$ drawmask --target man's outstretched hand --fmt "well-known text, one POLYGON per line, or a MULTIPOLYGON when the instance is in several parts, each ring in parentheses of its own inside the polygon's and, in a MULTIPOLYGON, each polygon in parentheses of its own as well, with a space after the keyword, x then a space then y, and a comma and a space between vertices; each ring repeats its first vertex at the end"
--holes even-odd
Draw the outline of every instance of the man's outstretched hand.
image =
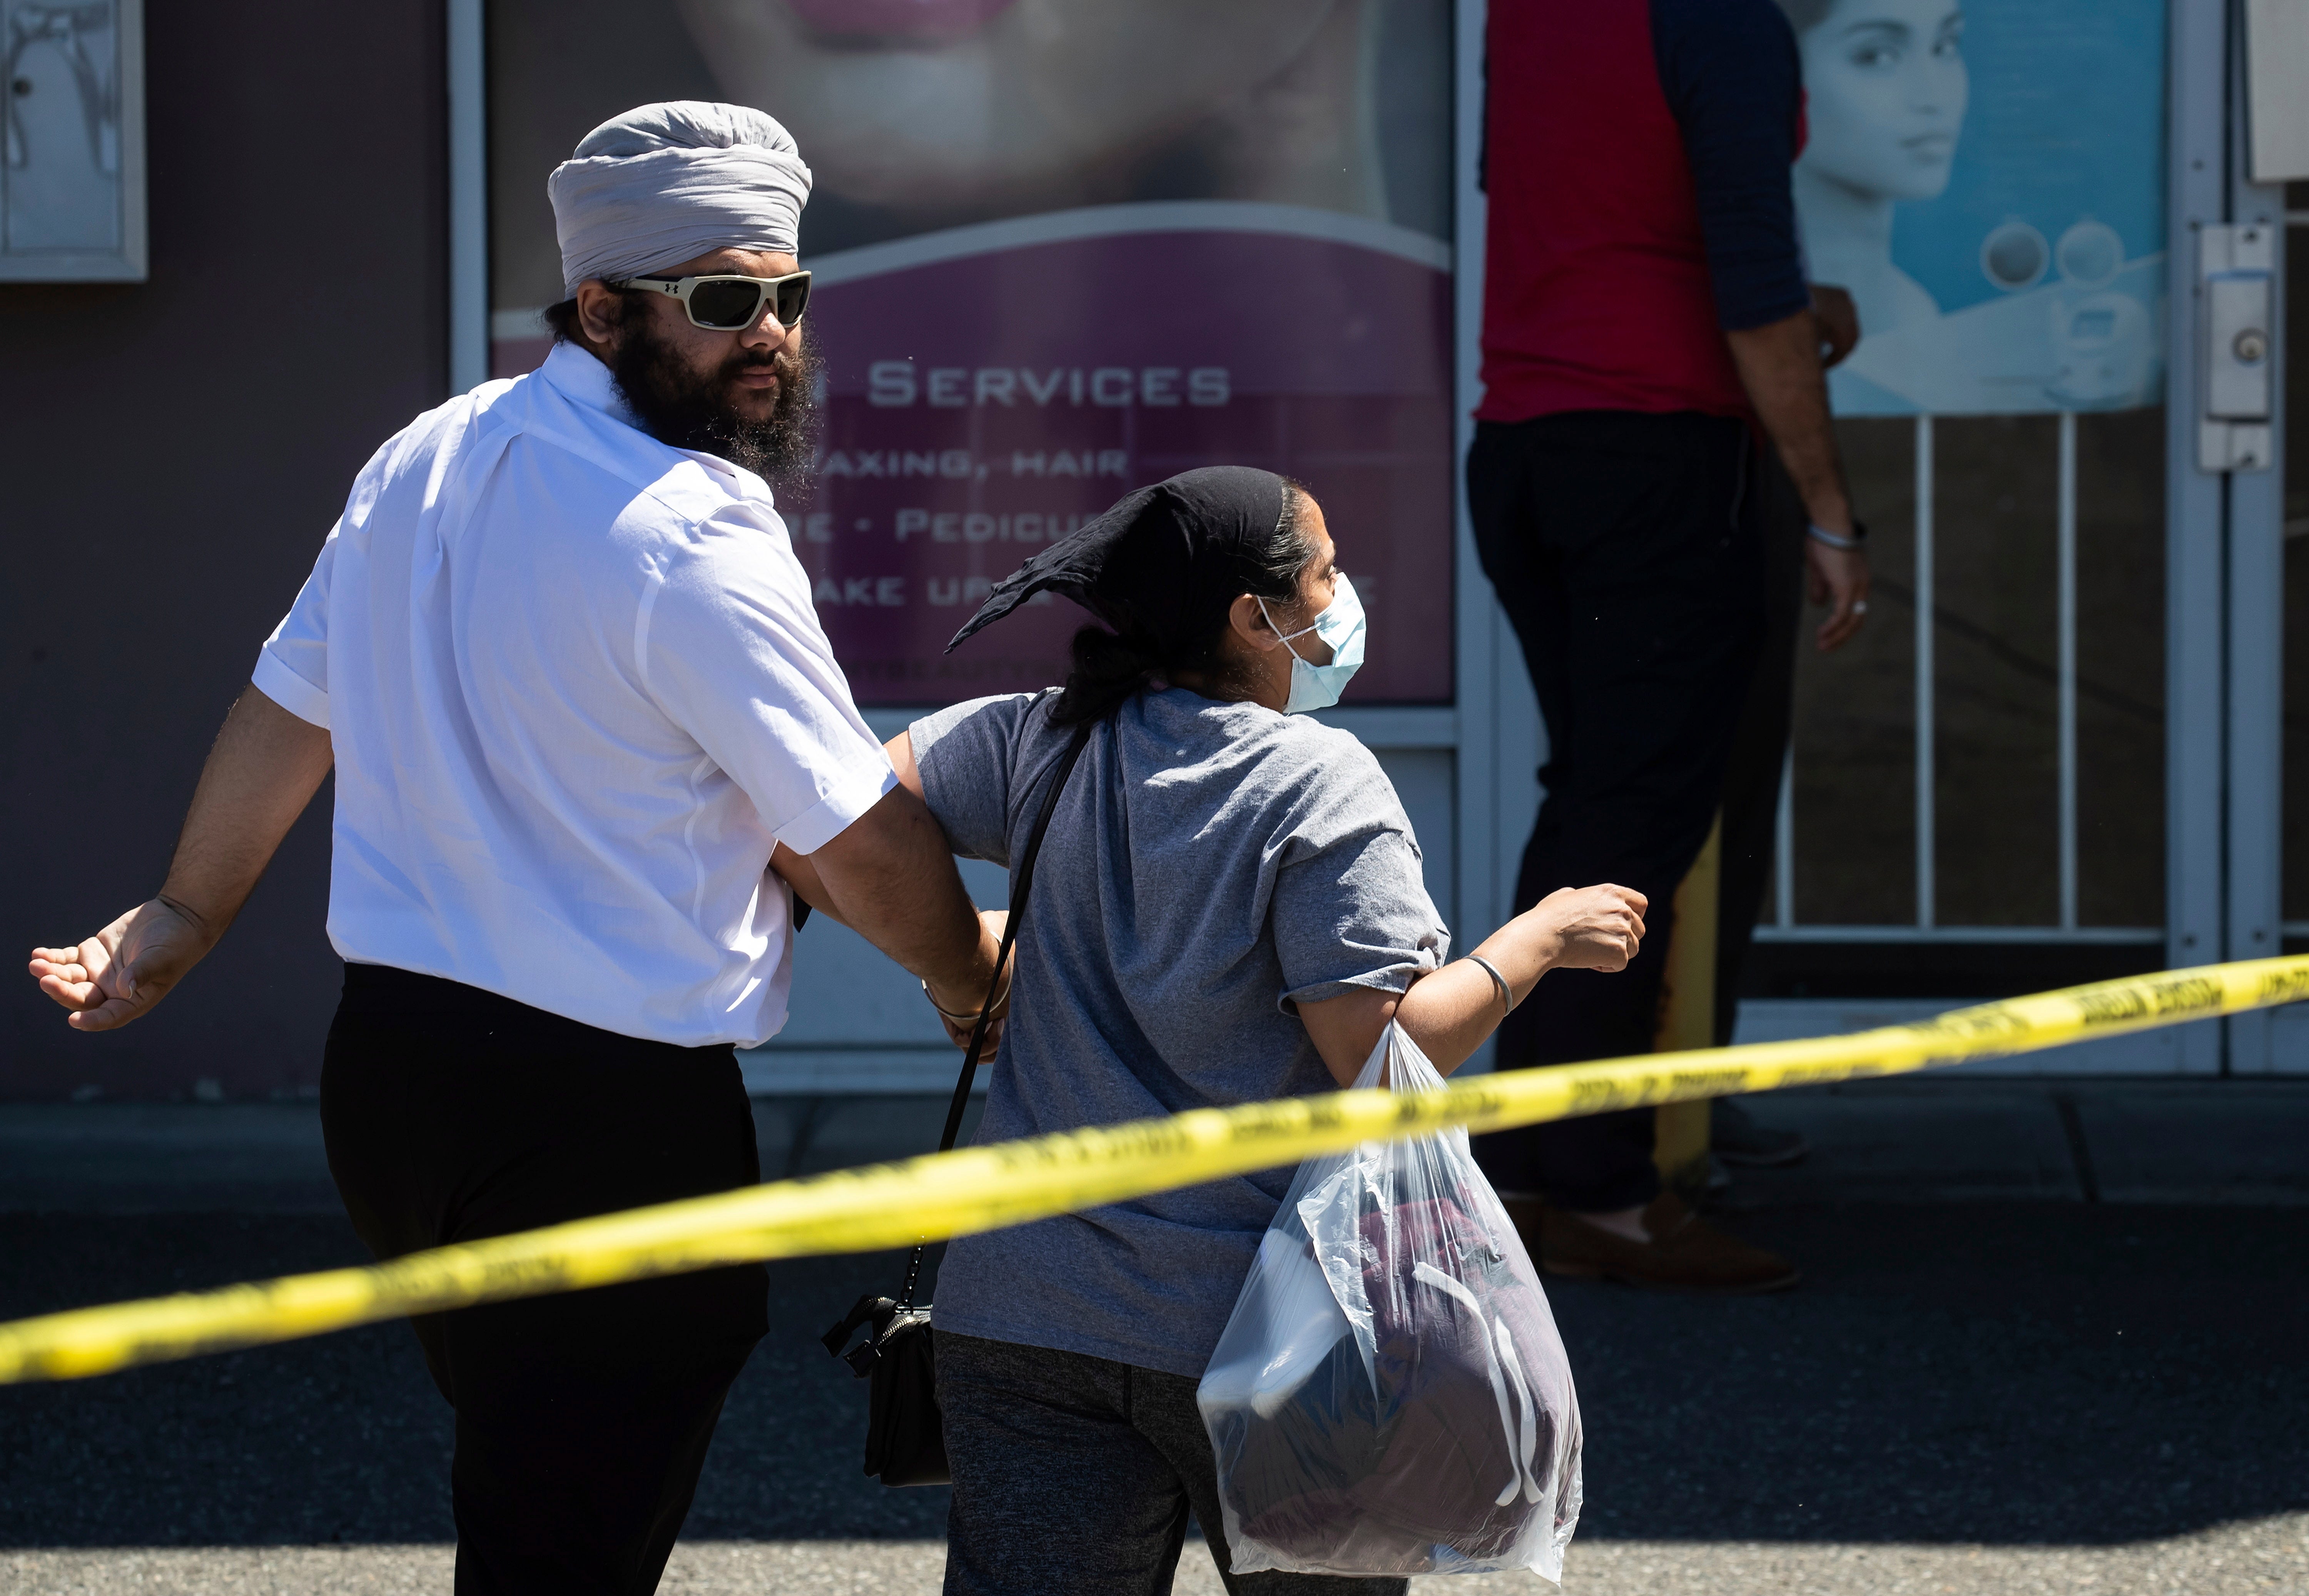
POLYGON ((67 1025, 91 1033, 116 1028, 147 1013, 210 950, 215 940, 189 911, 161 898, 154 898, 128 912, 75 948, 35 948, 28 968, 42 991, 68 1011, 67 1025))
POLYGON ((211 949, 240 910, 281 840, 333 767, 330 733, 290 713, 252 686, 237 700, 210 752, 160 892, 74 948, 35 948, 29 969, 44 992, 67 1011, 74 1028, 91 1032, 114 1029, 148 1012, 211 949))

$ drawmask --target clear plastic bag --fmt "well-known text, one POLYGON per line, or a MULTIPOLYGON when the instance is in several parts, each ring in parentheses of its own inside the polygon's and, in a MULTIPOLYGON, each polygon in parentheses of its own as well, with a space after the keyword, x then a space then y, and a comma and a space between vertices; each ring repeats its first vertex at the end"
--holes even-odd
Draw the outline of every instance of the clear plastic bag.
MULTIPOLYGON (((1370 1144, 1303 1163, 1258 1251, 1197 1395, 1215 1455, 1224 1527, 1236 1574, 1274 1570, 1332 1574, 1406 1574, 1527 1569, 1556 1581, 1581 1506, 1580 1423, 1569 1364, 1536 1273, 1516 1230, 1470 1154, 1464 1130, 1430 1138, 1370 1144)), ((1355 1084, 1410 1091, 1439 1089, 1442 1080, 1414 1042, 1390 1023, 1355 1084)))

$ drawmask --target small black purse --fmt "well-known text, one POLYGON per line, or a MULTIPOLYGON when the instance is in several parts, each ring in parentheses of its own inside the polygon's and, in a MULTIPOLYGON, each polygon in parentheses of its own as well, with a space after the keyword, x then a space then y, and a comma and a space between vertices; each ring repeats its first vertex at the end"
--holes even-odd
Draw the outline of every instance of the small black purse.
MULTIPOLYGON (((829 1353, 848 1362, 855 1375, 871 1381, 863 1471, 888 1487, 947 1484, 950 1478, 936 1393, 930 1305, 912 1303, 926 1250, 918 1245, 911 1256, 899 1297, 863 1296, 845 1317, 820 1337, 829 1353), (845 1353, 844 1349, 859 1330, 869 1327, 868 1335, 845 1353)), ((1058 801, 1089 737, 1093 722, 1078 725, 1044 794, 1040 810, 1012 876, 1008 915, 991 984, 973 1032, 948 1110, 938 1150, 951 1150, 958 1134, 985 1043, 990 1019, 1027 901, 1036 858, 1058 801)))

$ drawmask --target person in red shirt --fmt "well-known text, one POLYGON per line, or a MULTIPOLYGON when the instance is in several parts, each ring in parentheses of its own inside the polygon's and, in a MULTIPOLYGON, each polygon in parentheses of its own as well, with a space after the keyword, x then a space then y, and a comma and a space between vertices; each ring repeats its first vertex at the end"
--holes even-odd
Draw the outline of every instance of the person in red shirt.
MULTIPOLYGON (((1607 981, 1572 972, 1542 984, 1499 1032, 1500 1067, 1514 1068, 1649 1052, 1669 941, 1669 906, 1725 801, 1725 769, 1767 647, 1777 501, 1793 553, 1799 499, 1812 600, 1833 604, 1817 642, 1830 650, 1855 635, 1867 610, 1868 570, 1829 421, 1821 357, 1850 346, 1848 304, 1831 290, 1816 313, 1797 238, 1789 170, 1803 142, 1803 94, 1794 32, 1773 0, 1529 0, 1490 12, 1484 178, 1489 199, 1482 372, 1485 390, 1466 474, 1479 557, 1519 638, 1549 733, 1542 807, 1518 873, 1518 910, 1572 881, 1613 880, 1649 898, 1653 932, 1627 974, 1607 981)), ((1483 1137, 1477 1152, 1549 1271, 1699 1290, 1763 1291, 1794 1282, 1794 1266, 1705 1224, 1661 1185, 1652 1160, 1653 1113, 1646 1108, 1483 1137)), ((1767 673, 1781 699, 1775 735, 1786 736, 1785 672, 1767 673)), ((1761 874, 1749 870, 1744 914, 1752 920, 1761 874)))

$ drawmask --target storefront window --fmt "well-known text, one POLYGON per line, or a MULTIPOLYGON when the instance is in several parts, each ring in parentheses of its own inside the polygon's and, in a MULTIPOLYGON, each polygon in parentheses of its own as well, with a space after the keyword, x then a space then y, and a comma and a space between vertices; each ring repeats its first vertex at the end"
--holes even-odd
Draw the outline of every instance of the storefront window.
POLYGON ((1314 490, 1373 620, 1371 655, 1350 703, 1443 702, 1451 697, 1450 8, 1423 0, 1130 1, 1091 7, 1048 0, 645 0, 641 5, 500 0, 489 8, 495 363, 500 375, 531 369, 548 349, 535 312, 562 296, 544 177, 592 126, 638 102, 680 98, 738 100, 783 119, 817 175, 800 242, 815 280, 808 333, 824 365, 825 443, 813 486, 780 497, 824 621, 861 703, 923 704, 1053 682, 1081 612, 1050 599, 949 656, 944 646, 997 578, 1129 489, 1201 464, 1253 464, 1298 477, 1314 490))

